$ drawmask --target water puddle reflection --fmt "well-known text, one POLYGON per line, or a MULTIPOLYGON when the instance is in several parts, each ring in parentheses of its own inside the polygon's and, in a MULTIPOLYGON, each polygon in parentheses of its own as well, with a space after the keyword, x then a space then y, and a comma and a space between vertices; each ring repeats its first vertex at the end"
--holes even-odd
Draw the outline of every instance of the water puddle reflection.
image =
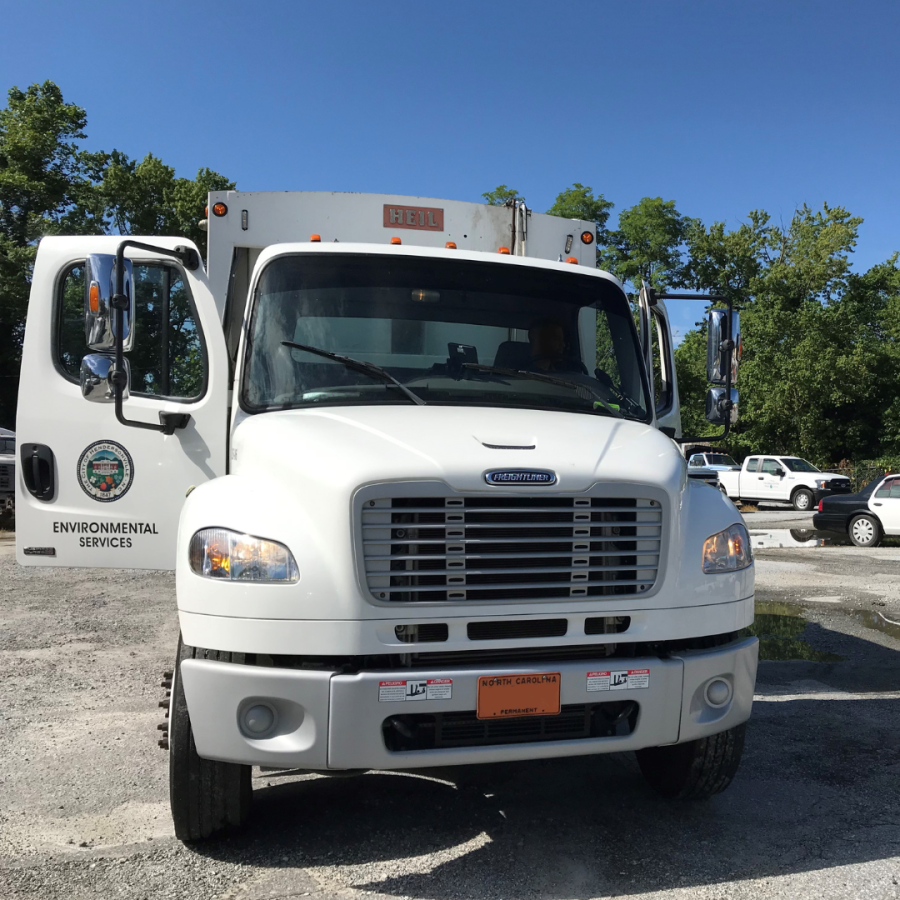
POLYGON ((787 548, 792 549, 801 548, 805 549, 828 546, 851 546, 849 539, 836 533, 818 531, 811 529, 795 528, 790 529, 750 530, 751 545, 754 550, 758 549, 787 548))
POLYGON ((802 608, 790 604, 772 601, 757 601, 755 605, 755 623, 744 632, 760 639, 760 660, 784 661, 797 660, 824 662, 839 662, 844 658, 835 654, 815 649, 809 642, 800 638, 808 623, 802 615, 802 608))
POLYGON ((882 632, 896 639, 900 640, 900 622, 886 617, 879 612, 867 610, 861 610, 852 613, 851 617, 857 621, 865 627, 882 632))

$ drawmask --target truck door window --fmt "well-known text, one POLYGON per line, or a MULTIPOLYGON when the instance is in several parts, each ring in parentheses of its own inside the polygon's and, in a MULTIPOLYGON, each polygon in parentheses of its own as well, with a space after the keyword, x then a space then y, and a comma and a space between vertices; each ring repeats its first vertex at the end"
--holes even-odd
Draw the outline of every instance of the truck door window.
POLYGON ((762 464, 761 473, 770 474, 774 475, 781 467, 777 461, 773 459, 765 459, 762 464))
POLYGON ((757 472, 759 465, 759 458, 750 458, 747 462, 746 466, 746 470, 748 473, 757 472))
MULTIPOLYGON (((179 268, 165 263, 135 263, 133 267, 135 296, 134 347, 128 354, 132 373, 131 393, 180 399, 195 399, 202 395, 205 385, 206 363, 202 338, 189 289, 179 268)), ((71 266, 62 281, 57 302, 57 358, 60 371, 71 380, 78 382, 82 357, 91 352, 84 342, 84 265, 71 266)))
POLYGON ((694 467, 703 466, 704 464, 702 456, 696 455, 691 457, 689 461, 689 465, 694 467))

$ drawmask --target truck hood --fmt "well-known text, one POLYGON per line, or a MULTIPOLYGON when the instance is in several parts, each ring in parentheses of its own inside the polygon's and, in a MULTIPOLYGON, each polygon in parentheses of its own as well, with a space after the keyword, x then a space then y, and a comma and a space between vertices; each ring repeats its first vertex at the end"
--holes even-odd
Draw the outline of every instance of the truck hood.
POLYGON ((260 478, 261 486, 298 486, 308 480, 353 490, 360 485, 387 481, 438 480, 459 491, 492 490, 484 481, 485 472, 495 469, 544 469, 556 473, 559 483, 551 490, 582 491, 599 481, 654 484, 674 495, 684 487, 687 467, 673 442, 648 424, 600 415, 522 409, 403 405, 399 406, 338 407, 270 412, 244 417, 236 424, 232 439, 232 473, 260 478))

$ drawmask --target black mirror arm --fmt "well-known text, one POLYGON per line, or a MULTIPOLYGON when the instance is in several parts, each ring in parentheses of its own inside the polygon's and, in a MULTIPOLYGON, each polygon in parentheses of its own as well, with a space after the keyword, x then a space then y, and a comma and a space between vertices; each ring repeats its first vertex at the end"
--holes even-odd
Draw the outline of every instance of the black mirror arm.
MULTIPOLYGON (((115 368, 110 377, 114 391, 115 416, 119 423, 125 426, 160 432, 166 435, 172 435, 176 429, 186 427, 190 419, 190 414, 159 412, 160 425, 127 419, 123 411, 123 397, 127 381, 124 363, 124 313, 129 307, 128 297, 124 293, 124 252, 127 247, 131 247, 150 251, 178 259, 188 270, 196 270, 200 264, 199 256, 194 249, 184 246, 177 246, 173 249, 159 247, 128 239, 120 242, 116 251, 116 273, 115 292, 111 301, 115 314, 115 368)), ((129 327, 135 327, 132 320, 129 327)))
MULTIPOLYGON (((702 300, 713 303, 722 302, 726 305, 727 313, 727 339, 720 344, 720 351, 728 353, 726 373, 725 398, 721 403, 722 410, 729 413, 733 406, 731 399, 733 354, 736 347, 732 338, 733 330, 733 302, 731 298, 723 295, 695 294, 659 294, 652 287, 649 291, 651 305, 655 305, 660 299, 675 299, 702 300)), ((730 415, 723 426, 723 432, 719 435, 699 437, 679 437, 670 436, 679 444, 691 443, 703 441, 711 443, 722 441, 730 434, 730 415)))

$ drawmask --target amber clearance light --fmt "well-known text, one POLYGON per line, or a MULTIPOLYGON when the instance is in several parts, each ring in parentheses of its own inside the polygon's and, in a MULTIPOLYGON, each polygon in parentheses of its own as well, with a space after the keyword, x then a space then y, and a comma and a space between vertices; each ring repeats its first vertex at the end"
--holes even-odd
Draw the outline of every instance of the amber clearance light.
POLYGON ((588 245, 592 243, 594 239, 594 234, 590 231, 585 231, 581 233, 581 239, 582 243, 588 245))
POLYGON ((221 202, 218 202, 213 205, 213 212, 215 216, 219 217, 223 217, 227 214, 228 210, 227 205, 221 202))
POLYGON ((100 293, 99 286, 96 282, 92 282, 89 291, 89 304, 90 312, 95 315, 99 313, 100 297, 100 293))

